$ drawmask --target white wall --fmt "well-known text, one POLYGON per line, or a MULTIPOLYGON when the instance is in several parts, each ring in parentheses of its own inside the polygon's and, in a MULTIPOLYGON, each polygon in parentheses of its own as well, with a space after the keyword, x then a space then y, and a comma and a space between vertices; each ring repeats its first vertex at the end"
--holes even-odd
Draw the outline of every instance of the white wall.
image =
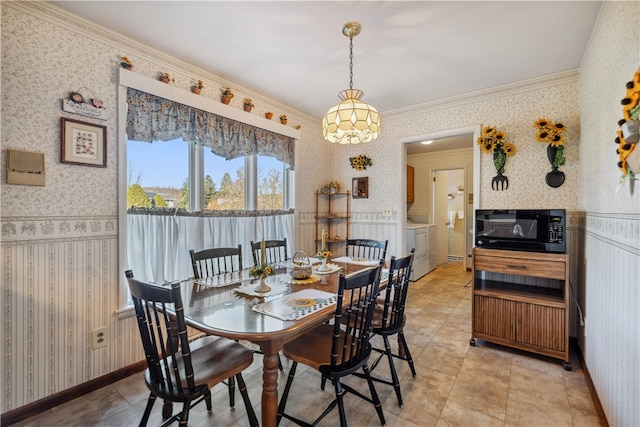
POLYGON ((580 335, 581 346, 591 375, 610 425, 625 426, 640 426, 640 295, 640 182, 636 181, 632 192, 628 180, 619 192, 615 192, 621 173, 616 165, 618 158, 614 141, 618 127, 617 122, 622 116, 621 100, 626 94, 625 84, 632 79, 640 64, 640 2, 607 2, 602 9, 581 67, 580 102, 582 143, 580 149, 580 187, 579 208, 586 213, 580 222, 582 251, 580 256, 576 282, 585 312, 586 324, 580 335))

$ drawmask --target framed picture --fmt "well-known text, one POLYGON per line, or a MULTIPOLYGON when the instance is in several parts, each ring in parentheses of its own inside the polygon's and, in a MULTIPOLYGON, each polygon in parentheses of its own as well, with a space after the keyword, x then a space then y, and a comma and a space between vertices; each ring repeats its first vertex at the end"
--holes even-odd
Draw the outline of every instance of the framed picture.
POLYGON ((107 135, 105 126, 69 119, 61 117, 61 162, 66 163, 98 167, 107 167, 106 145, 107 135))

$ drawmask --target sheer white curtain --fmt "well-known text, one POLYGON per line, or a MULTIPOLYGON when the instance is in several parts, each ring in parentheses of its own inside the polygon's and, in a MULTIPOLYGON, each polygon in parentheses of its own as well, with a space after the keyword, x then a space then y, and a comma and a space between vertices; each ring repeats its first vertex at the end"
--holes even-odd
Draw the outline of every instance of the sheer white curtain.
MULTIPOLYGON (((248 268, 252 263, 250 241, 287 238, 289 246, 294 242, 294 213, 279 215, 224 217, 136 214, 127 214, 127 268, 132 270, 137 279, 159 283, 185 279, 193 275, 189 253, 190 249, 198 250, 217 247, 235 247, 241 243, 243 251, 243 267, 248 268)), ((288 252, 292 255, 294 247, 289 247, 288 252)))

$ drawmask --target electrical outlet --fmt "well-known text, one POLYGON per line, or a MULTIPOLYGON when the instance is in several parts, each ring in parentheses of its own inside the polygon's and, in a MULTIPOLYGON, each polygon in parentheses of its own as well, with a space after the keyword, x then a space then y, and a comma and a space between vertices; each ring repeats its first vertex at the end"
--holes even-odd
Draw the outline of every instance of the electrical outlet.
POLYGON ((108 337, 108 331, 106 326, 105 326, 94 329, 92 332, 92 348, 97 349, 103 347, 107 345, 108 337))
POLYGON ((382 216, 385 217, 391 217, 392 215, 392 207, 390 206, 385 206, 383 210, 382 216))

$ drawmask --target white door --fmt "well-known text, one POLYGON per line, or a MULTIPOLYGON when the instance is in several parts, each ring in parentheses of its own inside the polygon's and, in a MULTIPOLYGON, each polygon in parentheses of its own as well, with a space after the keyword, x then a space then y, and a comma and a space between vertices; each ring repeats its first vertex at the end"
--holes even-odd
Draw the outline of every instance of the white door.
POLYGON ((433 214, 434 222, 437 226, 436 249, 436 262, 438 265, 447 263, 448 255, 448 200, 447 196, 448 186, 448 177, 446 172, 442 171, 436 171, 432 173, 434 178, 433 187, 433 192, 434 196, 433 205, 434 212, 433 214))

